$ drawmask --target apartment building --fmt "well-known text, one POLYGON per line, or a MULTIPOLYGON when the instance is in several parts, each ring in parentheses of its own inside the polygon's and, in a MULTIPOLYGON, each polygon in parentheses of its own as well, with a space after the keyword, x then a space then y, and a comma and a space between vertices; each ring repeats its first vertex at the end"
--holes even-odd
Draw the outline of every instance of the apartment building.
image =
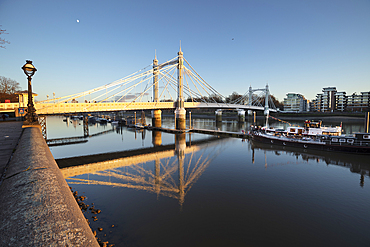
POLYGON ((342 112, 346 110, 347 106, 347 99, 346 92, 336 92, 335 95, 335 110, 338 111, 342 111, 342 112))
POLYGON ((286 96, 288 97, 284 98, 284 111, 296 112, 300 112, 307 111, 308 107, 308 100, 306 100, 304 96, 298 93, 287 93, 286 96))
POLYGON ((335 87, 327 87, 322 89, 322 93, 317 94, 315 99, 311 101, 310 106, 310 111, 326 112, 341 111, 341 112, 346 111, 370 111, 370 92, 362 92, 359 94, 354 93, 351 95, 346 95, 346 92, 342 91, 343 92, 338 92, 335 87))

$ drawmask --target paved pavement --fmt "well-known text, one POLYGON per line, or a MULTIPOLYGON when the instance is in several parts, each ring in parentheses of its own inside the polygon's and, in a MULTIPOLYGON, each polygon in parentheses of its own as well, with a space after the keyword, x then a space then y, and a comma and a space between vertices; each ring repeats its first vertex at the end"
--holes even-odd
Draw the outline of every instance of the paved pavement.
POLYGON ((4 170, 6 166, 10 160, 17 144, 21 136, 22 132, 22 126, 23 122, 21 121, 4 121, 4 122, 0 120, 0 185, 1 183, 1 178, 2 180, 4 170))

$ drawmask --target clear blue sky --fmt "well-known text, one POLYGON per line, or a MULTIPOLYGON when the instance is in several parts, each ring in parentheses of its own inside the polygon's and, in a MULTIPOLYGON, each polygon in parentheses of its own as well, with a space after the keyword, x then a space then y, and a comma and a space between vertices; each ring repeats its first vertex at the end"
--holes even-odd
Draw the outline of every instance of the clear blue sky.
POLYGON ((155 49, 160 63, 176 56, 179 49, 179 42, 181 39, 184 56, 200 75, 210 84, 222 94, 226 96, 234 92, 245 93, 250 85, 254 88, 263 88, 268 82, 272 94, 282 101, 287 92, 301 93, 310 100, 325 87, 334 86, 340 91, 352 92, 370 91, 370 0, 309 0, 305 1, 291 0, 191 1, 132 1, 95 0, 49 1, 0 0, 0 24, 9 34, 0 36, 11 42, 5 49, 0 49, 0 75, 18 81, 23 89, 27 89, 27 80, 21 69, 26 59, 32 60, 37 70, 33 80, 33 90, 40 95, 35 100, 42 100, 55 91, 57 97, 88 90, 115 81, 149 65, 153 61, 155 49))

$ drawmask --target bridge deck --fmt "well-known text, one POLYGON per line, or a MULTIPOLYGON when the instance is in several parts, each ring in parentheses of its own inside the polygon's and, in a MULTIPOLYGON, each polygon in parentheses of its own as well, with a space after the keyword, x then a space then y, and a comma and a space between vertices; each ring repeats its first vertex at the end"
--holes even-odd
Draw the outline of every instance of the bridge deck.
MULTIPOLYGON (((51 114, 74 113, 93 112, 112 111, 133 110, 137 110, 176 109, 176 102, 122 102, 116 103, 110 102, 112 103, 56 103, 58 104, 48 103, 43 104, 41 103, 35 103, 35 107, 38 114, 51 114)), ((265 107, 257 106, 252 106, 235 104, 217 103, 209 103, 189 102, 185 102, 184 105, 185 109, 200 108, 225 109, 257 110, 263 111, 265 107)), ((271 111, 277 111, 272 109, 271 109, 271 111)))

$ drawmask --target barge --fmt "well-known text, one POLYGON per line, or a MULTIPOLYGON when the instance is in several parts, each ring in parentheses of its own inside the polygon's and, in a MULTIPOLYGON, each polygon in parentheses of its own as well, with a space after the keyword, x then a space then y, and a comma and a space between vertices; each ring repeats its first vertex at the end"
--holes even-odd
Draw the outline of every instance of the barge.
POLYGON ((347 152, 351 153, 366 154, 370 154, 370 133, 356 133, 350 136, 346 136, 318 135, 307 136, 301 135, 289 135, 278 133, 274 133, 258 130, 253 130, 251 133, 253 141, 272 144, 273 145, 277 145, 303 148, 306 149, 313 149, 327 151, 347 152))

